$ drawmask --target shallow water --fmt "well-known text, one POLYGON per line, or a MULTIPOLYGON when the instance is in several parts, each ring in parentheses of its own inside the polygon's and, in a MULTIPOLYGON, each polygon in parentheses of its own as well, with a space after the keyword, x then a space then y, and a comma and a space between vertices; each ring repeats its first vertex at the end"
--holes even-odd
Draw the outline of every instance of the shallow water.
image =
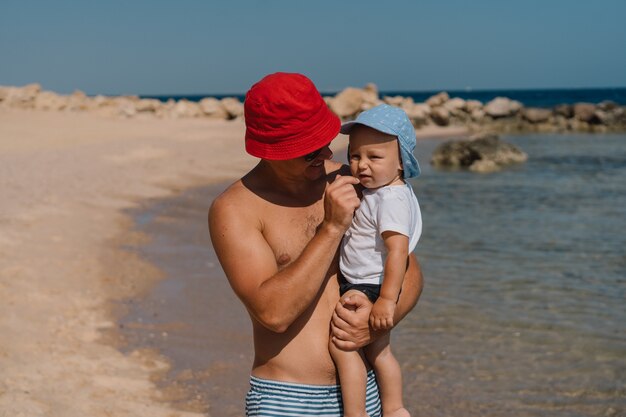
MULTIPOLYGON (((428 165, 428 157, 440 141, 421 141, 416 151, 424 173, 412 183, 422 207, 424 232, 416 250, 426 278, 426 287, 417 308, 394 331, 392 344, 403 369, 406 403, 413 416, 614 416, 626 414, 626 135, 578 135, 505 136, 529 154, 528 163, 491 175, 436 171, 428 165)), ((210 415, 243 415, 243 401, 252 357, 249 321, 239 301, 233 296, 212 251, 206 226, 206 209, 222 186, 192 190, 175 198, 152 202, 134 213, 138 229, 154 237, 151 243, 139 250, 142 255, 164 270, 168 278, 160 283, 148 297, 131 304, 131 312, 123 321, 131 346, 156 346, 174 362, 173 377, 191 386, 211 404, 210 415)))

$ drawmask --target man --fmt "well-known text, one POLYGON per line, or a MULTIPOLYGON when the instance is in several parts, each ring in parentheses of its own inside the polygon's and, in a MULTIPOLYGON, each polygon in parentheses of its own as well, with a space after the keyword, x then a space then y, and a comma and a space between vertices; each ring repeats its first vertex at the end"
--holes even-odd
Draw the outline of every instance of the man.
MULTIPOLYGON (((252 369, 251 388, 246 399, 246 411, 248 416, 275 413, 285 416, 318 415, 341 416, 341 400, 335 367, 328 350, 329 333, 338 348, 352 351, 367 344, 377 336, 368 326, 369 310, 363 309, 365 297, 353 296, 339 305, 336 251, 360 201, 354 186, 359 182, 351 176, 347 167, 330 160, 332 153, 328 145, 339 133, 340 121, 328 108, 312 82, 301 74, 276 73, 266 76, 249 90, 244 103, 246 124, 246 151, 262 160, 253 169, 214 200, 209 212, 209 226, 213 245, 230 284, 247 309, 252 321, 255 357, 252 369), (332 319, 332 334, 328 328, 332 319)), ((422 286, 421 275, 416 259, 411 255, 397 310, 395 324, 408 313, 417 301, 422 286)), ((368 384, 368 412, 370 416, 380 414, 380 403, 374 376, 371 372, 368 384)))

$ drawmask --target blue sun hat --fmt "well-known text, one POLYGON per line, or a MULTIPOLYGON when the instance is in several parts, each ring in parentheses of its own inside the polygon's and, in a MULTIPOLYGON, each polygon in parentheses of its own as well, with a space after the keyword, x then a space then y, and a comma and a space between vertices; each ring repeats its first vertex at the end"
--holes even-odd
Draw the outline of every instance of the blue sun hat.
POLYGON ((416 177, 421 173, 418 161, 413 154, 416 144, 416 137, 414 128, 406 113, 402 109, 385 104, 382 104, 359 114, 355 120, 342 124, 340 132, 344 134, 349 134, 354 125, 361 124, 390 135, 396 136, 398 140, 404 175, 405 179, 416 177))

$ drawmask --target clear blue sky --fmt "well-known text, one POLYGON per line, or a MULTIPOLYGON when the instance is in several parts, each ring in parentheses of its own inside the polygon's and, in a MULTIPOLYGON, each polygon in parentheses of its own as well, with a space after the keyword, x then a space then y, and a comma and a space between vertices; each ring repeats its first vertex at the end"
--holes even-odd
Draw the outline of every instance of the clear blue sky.
POLYGON ((322 91, 329 92, 373 82, 382 90, 438 90, 518 88, 626 87, 626 0, 579 1, 575 0, 410 0, 362 1, 320 0, 311 1, 285 0, 164 1, 158 0, 64 0, 52 1, 0 0, 0 85, 19 85, 38 81, 46 89, 66 94, 78 88, 90 94, 198 94, 242 93, 265 74, 277 71, 301 72, 309 76, 322 91))

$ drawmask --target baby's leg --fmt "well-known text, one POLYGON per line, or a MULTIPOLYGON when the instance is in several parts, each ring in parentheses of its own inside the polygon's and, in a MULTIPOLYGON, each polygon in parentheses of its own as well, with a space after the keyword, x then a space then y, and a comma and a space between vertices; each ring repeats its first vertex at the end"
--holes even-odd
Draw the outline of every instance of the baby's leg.
POLYGON ((343 417, 367 417, 366 406, 366 393, 367 371, 362 351, 344 351, 336 347, 330 339, 329 346, 329 350, 334 361, 339 375, 344 410, 343 417))
POLYGON ((402 394, 402 378, 400 365, 392 353, 390 346, 390 332, 388 332, 364 348, 365 354, 368 360, 375 370, 380 392, 384 417, 410 417, 409 411, 404 408, 402 394))

